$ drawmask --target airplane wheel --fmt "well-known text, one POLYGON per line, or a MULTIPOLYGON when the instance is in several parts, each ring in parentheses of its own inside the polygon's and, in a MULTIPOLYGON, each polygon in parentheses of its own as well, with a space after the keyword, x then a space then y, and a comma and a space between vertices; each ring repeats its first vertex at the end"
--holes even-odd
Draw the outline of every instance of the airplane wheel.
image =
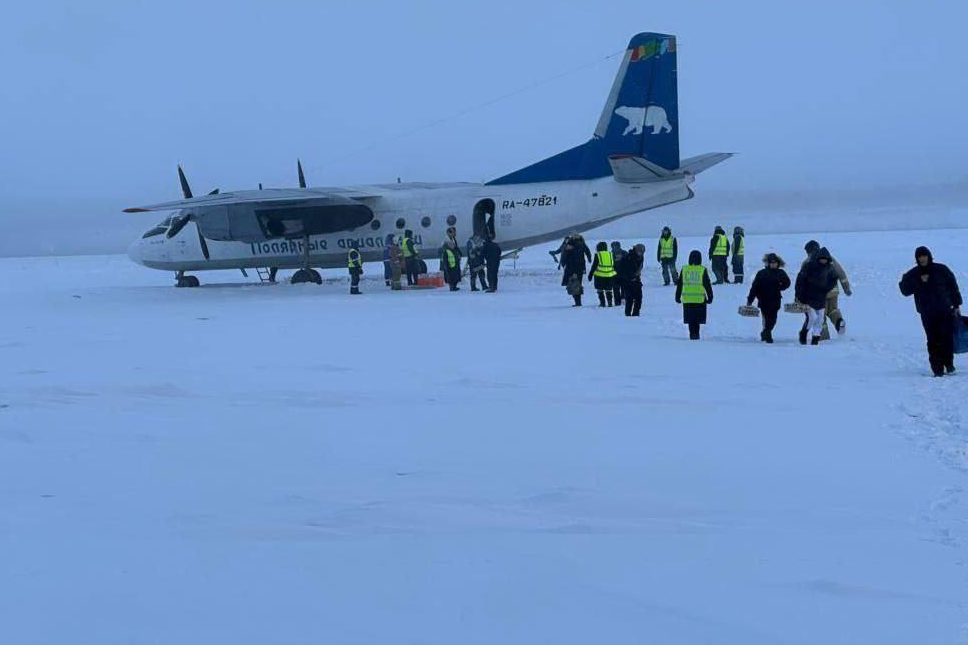
POLYGON ((175 286, 179 288, 192 288, 200 286, 200 282, 196 276, 183 276, 178 278, 175 286))
POLYGON ((322 284, 321 274, 317 271, 313 269, 308 269, 311 275, 311 279, 315 284, 320 285, 322 284))
POLYGON ((300 284, 309 282, 314 280, 308 270, 304 269, 299 269, 291 276, 290 281, 291 284, 300 284))

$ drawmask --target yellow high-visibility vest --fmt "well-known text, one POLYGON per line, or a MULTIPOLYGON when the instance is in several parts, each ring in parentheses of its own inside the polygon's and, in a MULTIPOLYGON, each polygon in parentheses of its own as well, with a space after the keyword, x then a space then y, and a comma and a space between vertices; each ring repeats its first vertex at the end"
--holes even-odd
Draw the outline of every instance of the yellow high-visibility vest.
POLYGON ((660 237, 659 241, 660 249, 660 259, 671 259, 674 254, 673 250, 675 242, 675 237, 669 236, 668 238, 660 237))
POLYGON ((348 253, 348 269, 362 268, 362 260, 359 252, 355 249, 351 249, 348 253))
POLYGON ((685 265, 680 272, 680 276, 682 283, 681 302, 685 304, 700 304, 706 302, 706 291, 704 287, 704 277, 706 273, 705 267, 701 265, 685 265))
POLYGON ((410 257, 414 255, 412 244, 412 239, 404 237, 401 243, 401 251, 404 258, 410 257))
POLYGON ((745 236, 740 236, 739 241, 738 247, 735 251, 735 255, 739 255, 741 256, 745 255, 745 236))
POLYGON ((452 269, 457 267, 457 256, 450 248, 446 248, 445 251, 448 266, 452 269))
POLYGON ((715 247, 713 251, 713 256, 727 256, 728 240, 726 234, 717 234, 717 242, 715 247))
POLYGON ((594 272, 594 276, 603 278, 614 277, 617 275, 614 267, 614 263, 612 253, 609 251, 600 251, 597 253, 598 259, 598 263, 595 271, 594 272))

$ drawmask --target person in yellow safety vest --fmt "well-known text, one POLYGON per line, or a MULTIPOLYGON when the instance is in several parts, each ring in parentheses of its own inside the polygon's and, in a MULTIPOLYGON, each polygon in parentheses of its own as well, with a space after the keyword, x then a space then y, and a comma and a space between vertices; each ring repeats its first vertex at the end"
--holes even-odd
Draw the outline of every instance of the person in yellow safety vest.
POLYGON ((615 267, 613 255, 609 250, 606 242, 599 242, 596 247, 596 251, 588 277, 589 282, 594 279, 594 285, 599 297, 600 307, 613 307, 613 284, 617 274, 615 267))
POLYGON ((363 272, 363 261, 359 250, 355 248, 351 248, 348 252, 348 270, 350 275, 351 281, 350 293, 354 295, 360 295, 359 284, 361 276, 363 272))
POLYGON ((706 324, 707 305, 713 302, 713 291, 710 282, 708 272, 702 264, 702 257, 699 250, 690 251, 689 262, 680 272, 675 297, 676 302, 683 305, 683 322, 688 326, 690 340, 696 340, 700 339, 700 325, 706 324))
POLYGON ((670 227, 664 227, 658 243, 657 252, 657 261, 661 264, 664 283, 666 287, 679 281, 676 266, 678 252, 677 239, 673 236, 670 227))
POLYGON ((419 273, 419 256, 414 246, 413 233, 411 230, 406 230, 400 245, 401 254, 403 258, 405 271, 407 276, 407 285, 412 286, 417 283, 417 277, 419 273))
POLYGON ((742 284, 744 280, 745 230, 741 227, 735 226, 733 234, 732 257, 732 268, 734 275, 733 283, 737 284, 742 284))
POLYGON ((730 251, 730 244, 724 229, 720 226, 716 226, 715 230, 710 242, 709 252, 708 256, 711 262, 712 270, 716 279, 715 284, 729 283, 727 259, 730 251))
POLYGON ((458 284, 461 280, 461 259, 462 255, 456 240, 448 229, 448 236, 444 244, 441 249, 441 270, 447 283, 450 287, 450 291, 455 291, 459 290, 458 284))

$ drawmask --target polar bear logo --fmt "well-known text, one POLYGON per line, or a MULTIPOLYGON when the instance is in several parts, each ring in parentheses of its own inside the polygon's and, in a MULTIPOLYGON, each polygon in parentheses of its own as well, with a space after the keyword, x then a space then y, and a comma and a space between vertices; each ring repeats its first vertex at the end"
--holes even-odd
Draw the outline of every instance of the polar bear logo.
POLYGON ((628 125, 623 132, 623 136, 628 134, 641 135, 644 127, 652 127, 652 134, 667 133, 672 132, 672 127, 668 120, 666 112, 661 106, 651 105, 647 107, 633 107, 621 106, 615 109, 615 113, 628 121, 628 125))

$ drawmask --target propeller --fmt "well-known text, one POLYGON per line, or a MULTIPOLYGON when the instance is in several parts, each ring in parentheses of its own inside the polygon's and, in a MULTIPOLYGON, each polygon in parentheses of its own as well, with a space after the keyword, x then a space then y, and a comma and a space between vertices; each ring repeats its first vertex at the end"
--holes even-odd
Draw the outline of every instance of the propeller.
POLYGON ((301 167, 301 162, 297 157, 297 167, 299 187, 302 189, 306 189, 306 182, 302 166, 301 167))
MULTIPOLYGON (((166 235, 169 239, 177 235, 191 219, 191 214, 185 214, 175 219, 169 229, 166 235)), ((193 195, 185 175, 180 165, 177 165, 177 171, 182 192, 185 199, 192 199, 193 195)), ((206 260, 210 259, 210 255, 206 240, 201 233, 200 227, 196 226, 201 249, 206 260)), ((217 188, 208 193, 208 195, 215 195, 219 194, 219 189, 217 188)))

